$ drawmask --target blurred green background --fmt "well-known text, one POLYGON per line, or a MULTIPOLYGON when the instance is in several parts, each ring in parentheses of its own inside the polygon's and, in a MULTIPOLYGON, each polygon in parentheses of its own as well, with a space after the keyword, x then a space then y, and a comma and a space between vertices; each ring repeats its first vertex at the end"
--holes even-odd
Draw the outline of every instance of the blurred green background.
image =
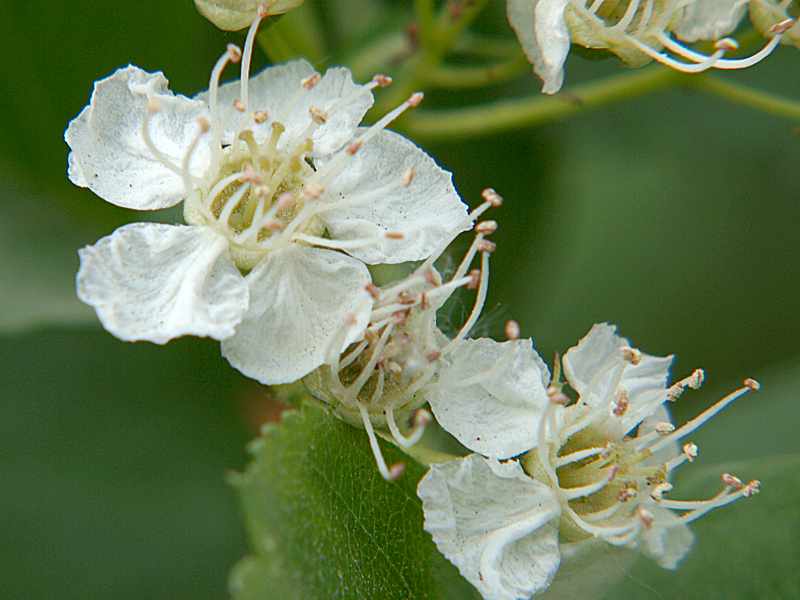
MULTIPOLYGON (((67 182, 63 129, 87 102, 93 81, 130 62, 149 70, 164 70, 174 91, 190 95, 206 87, 209 70, 227 41, 241 42, 241 35, 220 32, 196 13, 191 2, 102 2, 89 0, 16 2, 0 0, 5 63, 2 91, 0 262, 0 474, 0 597, 12 599, 76 598, 224 598, 229 568, 247 551, 237 503, 224 474, 245 464, 244 446, 267 409, 265 392, 230 369, 212 341, 187 339, 161 346, 121 343, 100 329, 92 313, 73 297, 78 248, 141 216, 110 205, 67 182)), ((686 90, 674 90, 616 105, 544 127, 471 140, 424 145, 454 176, 465 200, 476 205, 481 188, 492 185, 508 199, 500 212, 486 331, 500 333, 505 318, 516 318, 546 357, 571 345, 597 321, 612 321, 643 350, 656 354, 675 353, 677 376, 705 366, 708 386, 682 398, 674 413, 686 419, 749 375, 760 379, 765 389, 726 412, 698 437, 702 467, 686 478, 708 475, 709 486, 728 463, 745 461, 741 477, 763 479, 764 493, 749 502, 708 517, 696 527, 701 541, 677 576, 638 564, 607 597, 648 598, 792 598, 800 594, 800 499, 798 462, 785 456, 799 453, 800 321, 798 317, 800 217, 800 137, 796 124, 686 90)), ((407 3, 338 0, 319 4, 325 38, 311 40, 332 63, 354 49, 355 39, 366 29, 374 35, 411 17, 407 3)), ((757 68, 726 76, 800 100, 800 50, 784 47, 757 68)), ((430 93, 429 106, 463 104, 484 98, 536 93, 538 80, 529 77, 478 94, 430 93)), ((589 61, 573 55, 568 63, 568 85, 621 71, 615 60, 589 61)), ((500 0, 495 0, 475 27, 508 38, 500 0)), ((176 222, 178 213, 147 216, 176 222)))

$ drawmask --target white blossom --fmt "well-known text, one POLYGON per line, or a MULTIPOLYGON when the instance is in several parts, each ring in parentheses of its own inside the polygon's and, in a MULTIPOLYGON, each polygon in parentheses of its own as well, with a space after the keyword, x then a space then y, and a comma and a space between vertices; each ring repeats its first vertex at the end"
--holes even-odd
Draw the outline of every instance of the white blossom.
POLYGON ((744 483, 729 473, 721 474, 722 490, 709 500, 674 500, 668 497, 672 491, 671 474, 677 467, 698 457, 698 447, 685 438, 742 395, 759 388, 755 380, 746 379, 744 385, 677 429, 671 422, 665 403, 676 400, 687 388, 698 389, 704 380, 701 369, 670 386, 667 381, 672 357, 652 357, 634 348, 608 324, 597 325, 562 358, 565 378, 579 398, 573 403, 562 390, 558 365, 548 389, 550 404, 537 423, 537 434, 530 442, 531 450, 517 461, 497 463, 495 459, 473 455, 449 462, 433 464, 417 488, 425 514, 425 527, 440 550, 486 598, 528 598, 547 587, 565 550, 598 539, 612 545, 638 548, 664 568, 675 569, 694 541, 688 525, 712 510, 759 492, 759 481, 744 483), (549 542, 556 530, 558 546, 549 542))
POLYGON ((421 101, 422 94, 415 94, 368 129, 358 125, 373 102, 372 89, 391 83, 389 77, 377 76, 368 85, 355 85, 348 70, 334 67, 321 76, 304 60, 268 68, 251 78, 249 72, 255 37, 263 11, 250 26, 244 52, 230 45, 211 71, 209 90, 193 98, 172 94, 163 75, 128 66, 97 82, 89 104, 70 124, 64 137, 70 147, 69 176, 72 182, 121 207, 153 211, 182 203, 186 227, 146 223, 123 227, 82 252, 77 282, 80 299, 96 308, 104 327, 122 339, 161 342, 189 333, 223 340, 222 352, 238 370, 266 384, 297 380, 321 364, 346 315, 352 322, 339 350, 362 336, 373 301, 362 293, 371 278, 364 263, 396 263, 427 258, 457 231, 469 227, 465 205, 460 201, 449 174, 409 140, 384 128, 395 118, 421 101), (220 77, 227 64, 241 61, 241 80, 220 85, 220 77))
POLYGON ((624 0, 618 3, 607 0, 507 0, 508 19, 537 75, 543 80, 543 93, 554 94, 562 87, 565 65, 571 42, 587 48, 609 50, 630 66, 639 67, 654 59, 680 72, 696 73, 711 69, 742 69, 754 65, 771 53, 794 22, 784 11, 767 11, 763 5, 777 0, 752 0, 751 4, 761 2, 761 29, 770 40, 761 50, 747 58, 729 59, 724 55, 738 47, 734 39, 724 37, 736 29, 747 10, 747 0, 624 0), (715 41, 715 51, 707 55, 690 48, 679 40, 688 43, 703 41, 715 41))

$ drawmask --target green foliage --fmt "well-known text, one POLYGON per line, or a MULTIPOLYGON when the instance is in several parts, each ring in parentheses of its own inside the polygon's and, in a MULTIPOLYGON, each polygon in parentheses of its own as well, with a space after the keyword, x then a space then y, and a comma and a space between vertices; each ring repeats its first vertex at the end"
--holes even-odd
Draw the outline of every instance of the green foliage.
POLYGON ((422 529, 423 515, 414 487, 425 470, 395 449, 382 443, 387 462, 406 461, 406 473, 396 482, 385 482, 377 472, 365 432, 344 424, 314 406, 304 404, 299 411, 286 414, 280 426, 269 426, 251 448, 254 460, 245 473, 231 478, 242 499, 251 546, 256 556, 247 558, 235 569, 230 588, 236 600, 264 600, 270 598, 409 598, 476 597, 473 590, 438 553, 429 535, 422 529))

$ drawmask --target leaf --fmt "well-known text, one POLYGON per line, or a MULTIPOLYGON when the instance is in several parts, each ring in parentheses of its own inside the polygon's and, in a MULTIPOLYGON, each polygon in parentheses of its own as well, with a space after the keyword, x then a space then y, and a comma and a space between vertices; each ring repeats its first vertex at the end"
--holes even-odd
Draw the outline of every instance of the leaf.
POLYGON ((231 478, 242 500, 253 556, 247 557, 233 571, 230 590, 236 600, 254 600, 274 598, 477 598, 476 592, 438 552, 423 527, 423 514, 414 487, 425 469, 387 444, 381 442, 387 462, 406 461, 408 470, 397 482, 385 482, 377 472, 365 432, 340 422, 315 406, 304 404, 298 412, 287 413, 279 426, 268 426, 252 447, 254 460, 245 473, 231 478))
POLYGON ((762 493, 710 514, 696 521, 692 526, 697 538, 695 546, 676 572, 662 570, 645 558, 640 559, 621 585, 616 587, 607 595, 607 599, 649 597, 669 599, 677 598, 731 599, 800 598, 800 579, 797 575, 797 566, 800 559, 800 520, 797 507, 800 503, 800 454, 763 458, 698 469, 677 485, 674 494, 680 492, 682 498, 709 495, 708 482, 717 482, 721 471, 733 472, 744 477, 757 476, 764 486, 762 493))

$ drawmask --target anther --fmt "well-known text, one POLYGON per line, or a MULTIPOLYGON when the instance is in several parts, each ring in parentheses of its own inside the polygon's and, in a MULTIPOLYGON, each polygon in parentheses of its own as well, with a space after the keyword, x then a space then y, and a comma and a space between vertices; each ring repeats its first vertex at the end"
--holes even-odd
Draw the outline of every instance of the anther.
POLYGON ((312 90, 319 82, 322 76, 318 73, 315 73, 301 80, 301 86, 307 90, 312 90))
POLYGON ((416 299, 410 294, 406 291, 401 291, 398 295, 397 299, 400 304, 408 305, 412 305, 416 303, 416 299))
POLYGON ((561 391, 560 386, 551 385, 547 388, 546 392, 551 403, 557 405, 566 406, 569 402, 569 397, 567 396, 561 391))
POLYGON ((380 289, 375 284, 371 282, 365 285, 365 289, 374 300, 378 300, 380 297, 380 289))
POLYGON ((416 171, 413 167, 409 167, 403 174, 402 179, 402 185, 408 188, 413 181, 416 175, 416 171))
POLYGON ((197 123, 200 129, 201 133, 207 133, 210 129, 211 125, 209 120, 202 116, 197 118, 197 123))
POLYGON ((699 453, 699 449, 697 445, 691 442, 687 442, 689 443, 684 444, 682 448, 684 454, 689 462, 693 462, 699 453))
POLYGON ((324 191, 324 187, 321 185, 313 182, 305 185, 303 192, 304 196, 310 199, 316 199, 320 197, 324 191))
POLYGON ((626 485, 621 489, 617 495, 617 500, 622 503, 625 503, 634 498, 637 497, 638 493, 637 489, 630 485, 626 485))
POLYGON ((761 386, 759 382, 752 378, 748 378, 744 380, 743 385, 752 391, 759 391, 761 386))
POLYGON ((423 291, 420 295, 420 301, 419 305, 422 310, 426 310, 428 309, 430 305, 429 303, 427 294, 423 291))
POLYGON ((351 327, 357 325, 357 319, 355 315, 355 314, 348 312, 345 316, 344 321, 346 326, 351 327))
POLYGON ((268 113, 265 111, 257 111, 253 113, 253 118, 256 124, 262 124, 267 121, 268 117, 268 113))
POLYGON ((668 422, 660 422, 655 425, 655 430, 658 434, 663 435, 667 435, 671 433, 675 430, 675 426, 668 422))
POLYGON ((403 325, 407 321, 409 314, 409 310, 400 310, 392 313, 392 317, 395 324, 399 325, 403 325))
POLYGON ((415 412, 413 420, 414 427, 419 428, 423 428, 430 424, 433 419, 431 414, 427 409, 421 408, 415 412))
POLYGON ((520 328, 519 323, 513 320, 509 320, 505 323, 505 327, 504 331, 505 335, 508 340, 517 340, 520 336, 520 328))
POLYGON ((477 289, 480 283, 481 273, 479 269, 472 269, 468 274, 470 281, 466 287, 471 290, 477 289))
POLYGON ((481 193, 482 198, 492 206, 492 207, 497 208, 501 206, 503 202, 503 198, 492 188, 485 188, 481 193))
POLYGON ((659 501, 663 498, 663 494, 667 493, 673 489, 673 486, 667 482, 663 482, 656 485, 652 490, 650 495, 654 500, 659 501))
POLYGON ((760 480, 752 480, 745 485, 743 489, 742 493, 744 497, 750 497, 760 492, 760 480))
POLYGON ((147 103, 147 110, 149 114, 154 114, 160 111, 160 103, 155 97, 149 97, 147 103))
POLYGON ((397 240, 401 240, 405 238, 405 237, 404 233, 395 231, 387 231, 384 236, 388 239, 397 240))
POLYGON ((441 352, 437 351, 432 351, 426 354, 426 358, 429 362, 433 363, 441 357, 441 352))
POLYGON ((714 44, 715 50, 734 51, 740 47, 738 43, 735 39, 727 37, 719 40, 714 44))
POLYGON ((393 80, 390 76, 383 74, 377 74, 373 77, 372 81, 376 83, 380 87, 385 88, 392 84, 393 80))
POLYGON ((233 106, 238 112, 243 113, 245 112, 246 108, 244 104, 241 100, 237 98, 233 101, 233 106))
POLYGON ((775 34, 782 34, 786 32, 793 27, 796 22, 796 19, 788 18, 770 27, 769 32, 775 34))
POLYGON ((476 247, 478 251, 491 253, 496 250, 496 244, 488 240, 483 239, 478 242, 476 247))
POLYGON ((422 101, 425 95, 421 92, 416 92, 411 95, 407 101, 408 105, 412 108, 416 108, 422 101))
POLYGON ((321 109, 315 106, 311 106, 309 109, 309 113, 311 117, 313 122, 319 125, 322 125, 326 123, 328 119, 327 113, 321 109))
POLYGON ((258 17, 262 18, 262 19, 268 16, 269 16, 268 5, 273 3, 271 2, 267 3, 262 3, 258 5, 258 17))
POLYGON ((635 366, 638 365, 641 361, 642 356, 641 352, 637 349, 629 347, 622 347, 621 350, 622 356, 624 360, 635 366))
POLYGON ((490 235, 496 231, 498 227, 498 223, 493 220, 488 220, 477 223, 474 228, 475 231, 484 235, 490 235))
POLYGON ((620 417, 624 415, 627 410, 629 406, 629 395, 627 391, 623 388, 618 388, 616 395, 616 401, 614 402, 612 411, 615 416, 620 417))
POLYGON ((351 156, 356 154, 360 150, 363 145, 363 140, 356 140, 347 146, 346 151, 351 156))
POLYGON ((389 474, 388 481, 395 481, 401 477, 405 470, 405 464, 399 462, 392 465, 389 469, 389 474))
POLYGON ((429 269, 425 271, 424 276, 426 282, 432 286, 437 287, 439 284, 435 274, 433 270, 429 269))
POLYGON ((241 60, 242 54, 241 49, 237 46, 233 44, 227 44, 227 51, 230 62, 236 64, 241 60))
POLYGON ((254 170, 252 166, 248 164, 244 169, 242 173, 238 179, 243 182, 248 182, 258 184, 262 182, 261 176, 254 170))
POLYGON ((655 519, 653 513, 641 506, 637 510, 637 514, 643 526, 647 529, 651 528, 655 519))
POLYGON ((267 221, 263 226, 273 231, 280 231, 284 229, 285 225, 280 222, 272 219, 267 221))
POLYGON ((721 476, 721 480, 725 486, 731 487, 737 490, 741 490, 744 486, 743 482, 737 477, 729 473, 723 473, 721 476))
POLYGON ((278 198, 276 204, 277 211, 282 211, 287 210, 293 207, 295 203, 294 195, 290 192, 283 192, 278 198))

